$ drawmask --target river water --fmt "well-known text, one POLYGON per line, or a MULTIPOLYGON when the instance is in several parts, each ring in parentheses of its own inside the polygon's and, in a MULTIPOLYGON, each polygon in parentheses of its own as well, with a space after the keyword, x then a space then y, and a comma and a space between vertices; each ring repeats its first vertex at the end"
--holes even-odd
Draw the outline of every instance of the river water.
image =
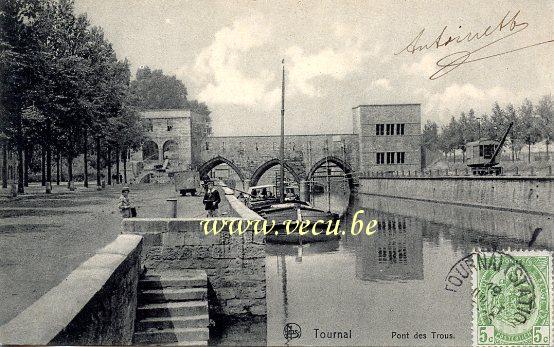
MULTIPOLYGON (((301 327, 301 337, 287 341, 289 345, 466 345, 472 344, 472 318, 471 275, 455 288, 456 292, 446 290, 445 278, 453 265, 476 248, 487 249, 529 249, 528 243, 536 228, 542 228, 531 249, 553 249, 552 234, 552 218, 544 216, 404 200, 363 195, 351 196, 344 187, 331 194, 331 209, 342 214, 342 230, 350 230, 353 213, 363 209, 363 221, 379 220, 378 231, 372 236, 360 235, 355 237, 347 233, 341 240, 307 244, 301 246, 268 244, 266 262, 267 294, 267 340, 270 345, 282 345, 287 343, 282 330, 287 323, 294 323, 301 327), (351 338, 320 338, 316 333, 341 332, 351 338)), ((314 197, 313 204, 327 210, 328 196, 324 194, 314 197)))

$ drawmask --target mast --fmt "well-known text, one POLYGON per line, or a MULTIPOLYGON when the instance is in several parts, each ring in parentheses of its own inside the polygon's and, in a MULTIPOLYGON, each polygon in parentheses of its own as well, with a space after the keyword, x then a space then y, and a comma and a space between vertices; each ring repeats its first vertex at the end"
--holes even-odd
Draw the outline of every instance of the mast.
POLYGON ((279 188, 280 198, 280 202, 283 203, 284 201, 284 145, 285 147, 284 138, 284 118, 285 110, 284 106, 285 96, 285 75, 284 58, 282 61, 282 87, 281 110, 281 132, 280 155, 280 177, 281 179, 279 188))

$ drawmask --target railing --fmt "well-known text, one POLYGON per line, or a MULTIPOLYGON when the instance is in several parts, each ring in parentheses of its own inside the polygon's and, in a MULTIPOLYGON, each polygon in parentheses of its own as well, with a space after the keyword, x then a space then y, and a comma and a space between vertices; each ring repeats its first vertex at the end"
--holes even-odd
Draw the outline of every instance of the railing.
MULTIPOLYGON (((359 172, 359 178, 379 178, 402 177, 461 177, 468 176, 483 177, 472 173, 472 171, 469 167, 464 169, 434 169, 412 170, 371 171, 359 172)), ((489 175, 484 177, 494 177, 498 176, 503 177, 530 177, 552 177, 552 165, 538 169, 533 167, 521 169, 517 166, 509 169, 503 169, 501 175, 489 175)))

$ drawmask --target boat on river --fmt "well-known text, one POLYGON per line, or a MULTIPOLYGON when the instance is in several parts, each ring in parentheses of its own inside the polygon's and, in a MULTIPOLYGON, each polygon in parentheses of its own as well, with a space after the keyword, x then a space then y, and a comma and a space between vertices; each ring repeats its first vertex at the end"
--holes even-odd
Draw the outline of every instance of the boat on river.
POLYGON ((325 230, 318 230, 322 233, 316 234, 312 233, 312 227, 308 228, 309 232, 304 235, 298 234, 298 228, 294 229, 300 222, 308 220, 313 223, 317 221, 322 221, 322 225, 339 218, 338 214, 333 213, 313 207, 307 201, 300 201, 299 192, 295 192, 293 187, 286 185, 284 171, 284 118, 285 110, 284 106, 285 94, 285 76, 284 59, 283 62, 282 78, 281 119, 280 169, 278 188, 275 184, 275 190, 269 190, 271 186, 261 187, 263 193, 261 198, 258 201, 258 185, 250 194, 250 207, 265 219, 275 221, 276 228, 280 227, 281 231, 277 231, 277 235, 266 235, 266 242, 285 243, 295 243, 325 241, 338 238, 338 235, 329 236, 325 235, 325 230), (292 221, 290 230, 295 231, 287 235, 284 229, 284 222, 288 220, 292 221))
POLYGON ((291 243, 314 242, 336 240, 341 237, 338 235, 326 235, 325 232, 329 223, 339 219, 339 215, 335 213, 329 212, 316 208, 305 202, 290 202, 271 205, 271 207, 261 210, 259 213, 264 219, 275 222, 275 228, 277 234, 271 234, 266 235, 266 241, 273 243, 291 243), (301 236, 298 231, 298 223, 310 222, 305 230, 307 232, 301 236), (289 230, 293 232, 286 234, 285 221, 290 221, 289 230), (313 233, 312 226, 316 221, 320 221, 315 233, 313 233))

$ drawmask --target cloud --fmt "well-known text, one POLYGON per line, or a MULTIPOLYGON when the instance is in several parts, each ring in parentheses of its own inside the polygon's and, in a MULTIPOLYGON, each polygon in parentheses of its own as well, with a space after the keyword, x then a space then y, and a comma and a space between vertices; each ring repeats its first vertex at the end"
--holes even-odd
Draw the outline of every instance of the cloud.
MULTIPOLYGON (((269 49, 275 48, 274 37, 275 33, 267 18, 258 13, 247 17, 236 19, 232 24, 221 29, 216 33, 210 45, 202 49, 196 58, 191 77, 200 88, 198 99, 207 103, 240 105, 250 107, 255 106, 268 110, 280 102, 280 72, 270 71, 263 66, 263 61, 274 59, 274 53, 269 53, 269 49)), ((365 43, 358 29, 348 24, 336 24, 329 28, 328 44, 321 48, 309 50, 300 45, 292 45, 285 49, 287 96, 298 95, 316 97, 321 95, 317 85, 319 78, 330 78, 336 80, 344 80, 347 76, 364 68, 368 57, 378 55, 381 46, 375 45, 368 49, 364 47, 365 43)), ((183 74, 189 69, 184 67, 177 71, 183 74)), ((386 89, 388 85, 381 85, 386 89)))
POLYGON ((490 114, 494 102, 498 101, 501 105, 509 102, 517 104, 523 100, 525 93, 514 92, 499 86, 486 89, 481 89, 470 83, 460 84, 455 83, 446 87, 443 91, 434 93, 428 91, 422 88, 416 89, 415 94, 421 96, 425 99, 423 113, 423 118, 430 119, 444 123, 449 121, 452 116, 459 116, 461 112, 468 112, 472 107, 478 113, 485 113, 490 114))
POLYGON ((254 77, 248 76, 242 71, 241 67, 248 52, 265 44, 269 41, 272 31, 265 18, 257 13, 251 16, 235 20, 231 26, 225 27, 217 32, 211 44, 200 52, 196 59, 194 69, 196 81, 204 86, 199 93, 198 98, 209 103, 234 104, 250 106, 260 101, 271 101, 272 92, 268 92, 268 85, 275 79, 274 75, 267 71, 254 71, 254 77))
POLYGON ((434 55, 429 53, 422 56, 419 62, 415 62, 411 64, 402 64, 402 70, 407 73, 411 75, 422 75, 427 78, 437 71, 437 67, 436 62, 439 59, 434 55))
POLYGON ((392 88, 392 87, 389 80, 385 78, 383 78, 376 80, 372 81, 371 85, 374 87, 378 87, 387 90, 391 90, 392 88))
POLYGON ((335 29, 336 38, 342 43, 337 47, 328 47, 320 50, 314 53, 307 53, 300 47, 295 45, 288 48, 286 52, 288 59, 291 63, 289 70, 289 80, 293 92, 301 93, 310 96, 316 96, 320 95, 315 84, 315 79, 323 77, 329 77, 338 80, 342 80, 348 75, 358 71, 367 59, 369 57, 377 54, 378 50, 369 51, 364 48, 364 41, 353 39, 352 36, 347 36, 350 32, 343 27, 337 26, 335 29))

